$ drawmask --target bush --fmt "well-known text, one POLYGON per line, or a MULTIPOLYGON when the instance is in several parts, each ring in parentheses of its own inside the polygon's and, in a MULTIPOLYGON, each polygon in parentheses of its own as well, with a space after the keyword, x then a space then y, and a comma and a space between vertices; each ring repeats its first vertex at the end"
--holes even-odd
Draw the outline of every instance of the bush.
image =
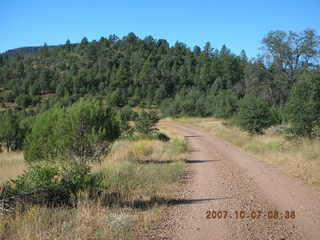
POLYGON ((1 143, 6 147, 7 151, 12 151, 21 150, 25 136, 29 129, 29 126, 25 117, 23 114, 11 111, 12 110, 7 110, 7 111, 0 113, 0 145, 1 143))
POLYGON ((245 130, 251 133, 256 133, 261 134, 263 129, 269 127, 273 124, 273 119, 272 114, 268 105, 260 99, 256 97, 252 96, 246 96, 240 101, 239 110, 237 118, 237 122, 240 127, 245 130))
POLYGON ((15 190, 17 193, 28 192, 35 189, 44 188, 57 184, 58 179, 54 177, 57 176, 59 172, 58 168, 53 165, 45 164, 43 165, 36 165, 31 167, 22 175, 17 177, 17 178, 18 179, 13 181, 15 185, 15 190))
POLYGON ((183 116, 200 116, 204 117, 210 115, 210 111, 209 110, 211 106, 210 105, 207 98, 204 93, 194 89, 187 91, 183 91, 177 95, 172 99, 168 99, 164 100, 160 106, 160 109, 164 116, 182 117, 183 116))
POLYGON ((132 110, 129 106, 124 106, 126 107, 121 108, 119 112, 118 110, 117 117, 119 123, 120 129, 122 133, 122 137, 126 138, 127 137, 132 137, 134 129, 133 128, 131 123, 130 125, 130 121, 134 121, 137 119, 138 115, 137 113, 132 110))
POLYGON ((58 136, 56 126, 59 119, 64 118, 64 110, 56 107, 44 112, 38 116, 35 120, 31 133, 27 135, 25 142, 24 151, 24 156, 26 161, 29 162, 35 161, 44 160, 56 157, 59 151, 58 147, 58 143, 60 139, 60 136, 58 136))
POLYGON ((231 92, 233 91, 226 90, 222 90, 218 95, 214 97, 213 102, 213 109, 212 111, 214 116, 220 118, 229 118, 233 116, 236 112, 238 107, 238 100, 236 95, 231 92))
POLYGON ((21 95, 16 98, 16 103, 22 107, 26 108, 27 107, 33 103, 33 98, 31 96, 27 95, 21 95))
POLYGON ((143 111, 140 112, 138 117, 135 123, 135 127, 137 132, 143 135, 148 135, 152 134, 155 130, 158 130, 155 127, 156 123, 161 119, 157 116, 159 115, 154 111, 147 112, 143 110, 143 111))
POLYGON ((291 124, 290 130, 294 135, 301 136, 307 136, 312 137, 313 128, 315 128, 318 120, 320 119, 320 75, 310 74, 305 74, 301 76, 298 83, 294 87, 290 96, 287 108, 288 118, 291 124))
POLYGON ((320 120, 317 120, 313 125, 311 136, 314 138, 316 138, 320 139, 320 120))
POLYGON ((83 99, 67 108, 61 108, 55 107, 39 115, 35 121, 31 132, 27 137, 25 143, 25 158, 27 162, 55 159, 58 155, 66 156, 79 162, 84 163, 90 160, 100 160, 103 154, 107 151, 109 144, 119 137, 120 131, 118 121, 115 120, 115 114, 113 110, 93 100, 85 100, 83 99))
POLYGON ((273 123, 279 125, 283 124, 283 123, 287 122, 286 114, 285 113, 285 109, 282 107, 276 107, 274 106, 270 108, 271 113, 272 115, 273 123))
POLYGON ((4 94, 4 100, 7 102, 14 102, 16 97, 16 96, 15 92, 11 91, 6 91, 4 94))
POLYGON ((102 176, 98 174, 90 174, 90 167, 82 164, 72 163, 74 164, 67 163, 63 161, 58 161, 54 163, 50 162, 46 162, 36 165, 32 166, 22 175, 17 177, 17 179, 12 181, 13 184, 9 187, 11 188, 10 192, 14 194, 18 194, 25 193, 53 188, 58 186, 65 191, 75 195, 78 191, 99 187, 102 182, 102 176))

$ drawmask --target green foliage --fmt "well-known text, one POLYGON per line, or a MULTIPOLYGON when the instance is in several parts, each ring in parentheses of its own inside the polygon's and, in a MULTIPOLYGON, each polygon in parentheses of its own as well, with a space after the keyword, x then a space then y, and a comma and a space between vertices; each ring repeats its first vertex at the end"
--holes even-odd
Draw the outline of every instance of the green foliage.
POLYGON ((57 132, 57 122, 63 118, 64 118, 64 114, 65 110, 56 107, 44 112, 38 116, 35 120, 31 133, 26 137, 24 151, 24 156, 26 161, 29 162, 42 160, 54 158, 58 155, 58 141, 65 135, 59 136, 57 132))
POLYGON ((280 107, 272 106, 270 109, 273 121, 273 124, 277 124, 279 125, 285 122, 287 122, 287 118, 286 113, 284 107, 280 107))
POLYGON ((27 107, 33 103, 33 98, 31 96, 25 95, 21 95, 16 98, 16 103, 22 107, 26 108, 27 107))
MULTIPOLYGON (((18 103, 20 107, 26 108, 33 104, 37 112, 44 111, 56 105, 68 107, 82 97, 95 96, 107 98, 107 103, 113 107, 136 106, 152 108, 159 106, 163 115, 176 117, 187 116, 212 116, 224 118, 234 117, 238 110, 238 99, 251 95, 261 98, 273 107, 271 111, 275 123, 287 122, 282 106, 287 104, 292 87, 296 84, 301 73, 309 73, 319 74, 319 37, 313 29, 307 29, 302 32, 294 32, 272 31, 265 36, 262 42, 266 51, 264 55, 269 58, 259 57, 255 60, 248 60, 244 51, 238 56, 234 54, 225 46, 218 50, 214 50, 208 42, 202 49, 196 45, 192 50, 179 41, 171 48, 166 40, 157 40, 150 36, 142 39, 131 33, 121 39, 114 35, 97 41, 89 41, 84 37, 80 43, 71 44, 68 40, 64 46, 52 47, 45 45, 41 47, 16 50, 20 54, 12 58, 5 54, 0 59, 0 99, 4 102, 18 103)), ((313 123, 316 119, 315 113, 309 114, 318 105, 310 102, 319 102, 316 96, 299 110, 295 110, 294 90, 290 99, 289 116, 293 133, 297 135, 311 135, 313 123), (305 127, 301 126, 304 120, 305 127)), ((125 116, 118 116, 122 130, 127 134, 132 129, 125 116)), ((85 142, 89 143, 96 140, 88 138, 85 142)), ((71 142, 66 137, 65 142, 71 142)))
POLYGON ((85 189, 89 190, 94 188, 98 188, 102 186, 102 175, 90 173, 90 167, 82 164, 70 163, 63 161, 56 161, 55 163, 49 162, 43 162, 43 163, 31 166, 22 175, 18 176, 16 180, 12 180, 9 186, 11 194, 15 194, 26 193, 43 189, 48 189, 59 186, 71 194, 75 194, 80 191, 85 189))
POLYGON ((15 185, 15 191, 18 193, 24 192, 28 192, 35 189, 44 188, 52 186, 57 183, 57 178, 54 177, 58 175, 59 171, 57 167, 53 165, 49 164, 45 164, 43 165, 36 165, 31 167, 22 175, 17 177, 17 179, 13 181, 15 185))
POLYGON ((0 114, 0 142, 4 144, 6 147, 8 152, 14 145, 15 139, 18 133, 18 125, 15 117, 13 113, 14 112, 8 111, 5 112, 0 114))
POLYGON ((236 112, 238 107, 238 101, 237 97, 232 91, 228 90, 223 90, 225 91, 220 91, 218 95, 213 98, 213 109, 212 111, 214 116, 220 118, 229 118, 233 116, 236 112))
POLYGON ((134 130, 132 122, 136 120, 138 116, 138 114, 132 110, 129 106, 126 106, 122 108, 118 111, 117 115, 117 119, 119 123, 119 125, 122 135, 122 137, 126 138, 127 137, 132 137, 134 130))
POLYGON ((60 184, 69 191, 74 194, 75 194, 81 190, 96 188, 98 188, 102 186, 102 176, 99 174, 90 173, 90 167, 86 165, 82 164, 77 164, 73 163, 75 164, 60 164, 59 169, 58 176, 55 177, 59 179, 58 185, 59 184, 60 184))
POLYGON ((92 159, 93 160, 100 160, 100 158, 106 151, 110 143, 119 137, 120 133, 119 125, 115 118, 115 113, 111 108, 103 105, 94 100, 87 100, 83 99, 66 109, 65 119, 59 119, 57 123, 57 132, 60 138, 57 148, 66 153, 70 156, 74 156, 82 162, 92 159))
POLYGON ((316 138, 320 139, 320 120, 316 121, 315 121, 313 125, 311 136, 314 138, 316 138))
POLYGON ((176 97, 172 100, 168 100, 163 102, 160 107, 161 111, 163 112, 165 116, 173 116, 177 117, 188 116, 207 116, 210 114, 209 110, 210 108, 208 98, 201 92, 195 89, 191 89, 190 91, 184 92, 175 96, 176 97))
POLYGON ((7 151, 10 151, 21 150, 22 148, 23 143, 24 139, 30 128, 30 125, 23 113, 18 113, 8 110, 7 111, 0 113, 0 143, 5 146, 7 151))
POLYGON ((252 96, 246 96, 240 101, 239 110, 237 118, 237 122, 240 127, 245 130, 251 133, 256 133, 261 134, 263 129, 268 127, 272 125, 273 121, 272 114, 268 105, 260 99, 256 97, 252 96))
POLYGON ((11 91, 8 91, 3 94, 4 96, 4 100, 8 102, 14 102, 16 97, 16 96, 15 92, 14 92, 10 90, 11 91))
POLYGON ((294 135, 303 136, 307 136, 311 137, 312 135, 313 128, 315 128, 320 118, 320 73, 314 74, 303 74, 298 82, 293 89, 288 103, 287 110, 289 122, 291 123, 291 131, 294 135))
POLYGON ((94 100, 89 100, 83 99, 67 108, 62 108, 56 107, 44 112, 38 116, 34 123, 31 133, 27 136, 25 144, 25 158, 27 162, 55 159, 58 156, 66 156, 79 162, 85 163, 90 160, 100 160, 100 157, 107 151, 109 144, 119 137, 120 133, 119 125, 115 118, 114 112, 111 108, 101 104, 94 100))
POLYGON ((155 130, 158 130, 155 127, 156 124, 160 119, 158 115, 155 111, 150 111, 148 112, 144 110, 142 110, 139 114, 138 118, 136 119, 135 126, 136 131, 140 134, 144 135, 148 135, 152 134, 155 130))
POLYGON ((131 106, 149 106, 160 105, 163 100, 192 89, 202 93, 192 93, 192 100, 188 101, 189 96, 186 96, 185 104, 180 104, 182 109, 187 106, 186 112, 180 113, 187 115, 209 115, 206 111, 206 91, 218 79, 222 79, 221 88, 230 87, 242 78, 243 67, 234 55, 225 47, 214 54, 209 43, 203 51, 199 48, 194 52, 184 44, 180 42, 171 47, 166 40, 159 40, 149 37, 141 39, 129 35, 121 39, 115 36, 111 36, 98 42, 94 41, 90 42, 85 38, 78 44, 71 44, 68 40, 64 46, 56 47, 44 46, 39 48, 30 56, 23 55, 8 62, 4 60, 0 67, 0 87, 7 89, 6 93, 11 94, 10 101, 14 101, 19 95, 18 102, 22 107, 30 106, 30 97, 41 96, 41 100, 45 102, 49 96, 57 96, 55 103, 65 106, 68 101, 64 97, 83 97, 87 95, 100 96, 107 96, 109 105, 122 107, 127 104, 131 106))
POLYGON ((120 107, 124 105, 124 101, 121 93, 119 90, 114 90, 116 91, 113 91, 110 95, 108 99, 108 102, 110 106, 118 106, 120 107))

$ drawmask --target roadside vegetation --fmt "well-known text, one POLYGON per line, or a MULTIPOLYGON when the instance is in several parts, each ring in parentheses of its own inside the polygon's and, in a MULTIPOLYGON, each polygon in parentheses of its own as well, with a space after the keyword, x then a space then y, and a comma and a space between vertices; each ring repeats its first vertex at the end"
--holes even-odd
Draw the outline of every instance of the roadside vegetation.
MULTIPOLYGON (((110 154, 99 164, 91 164, 92 171, 88 176, 95 177, 99 176, 100 180, 95 179, 94 186, 90 185, 78 192, 71 200, 76 207, 65 206, 49 207, 37 204, 30 205, 27 209, 5 216, 1 216, 0 227, 0 239, 131 239, 141 239, 160 222, 165 208, 175 197, 175 193, 181 188, 180 179, 184 171, 185 151, 180 147, 181 141, 162 142, 158 140, 140 140, 136 141, 120 140, 114 143, 110 154), (92 187, 98 188, 99 192, 92 192, 92 187), (96 193, 100 196, 92 196, 96 193)), ((61 178, 60 174, 52 175, 50 179, 61 178)), ((57 163, 60 168, 62 163, 57 163)), ((41 178, 41 184, 45 183, 41 178)))
POLYGON ((36 117, 29 132, 25 138, 24 151, 26 156, 24 161, 22 154, 17 152, 0 152, 1 176, 0 199, 1 203, 0 226, 0 239, 141 239, 160 221, 164 209, 175 200, 175 194, 181 186, 180 179, 184 172, 184 161, 186 157, 186 145, 182 140, 172 139, 158 131, 155 127, 158 120, 156 113, 143 111, 137 113, 120 111, 116 113, 113 109, 93 99, 83 99, 67 108, 53 108, 44 112, 36 117), (142 127, 134 121, 141 121, 145 123, 142 127))

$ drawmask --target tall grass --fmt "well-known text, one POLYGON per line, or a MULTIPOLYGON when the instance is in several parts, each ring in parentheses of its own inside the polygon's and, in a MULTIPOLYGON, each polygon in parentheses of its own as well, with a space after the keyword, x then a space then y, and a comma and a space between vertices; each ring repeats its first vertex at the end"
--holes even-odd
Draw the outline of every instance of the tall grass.
POLYGON ((93 171, 102 173, 104 190, 93 200, 89 193, 85 192, 78 194, 77 208, 64 207, 52 208, 34 206, 23 212, 17 211, 15 215, 0 216, 0 240, 9 239, 68 239, 141 239, 153 227, 159 224, 163 211, 166 207, 167 201, 174 197, 180 186, 179 180, 184 171, 185 143, 180 140, 171 141, 166 143, 154 140, 141 140, 137 141, 119 141, 114 144, 110 153, 101 164, 92 165, 93 171))
POLYGON ((79 203, 77 208, 57 208, 53 209, 42 207, 32 207, 22 215, 18 215, 10 218, 2 216, 0 223, 0 240, 14 239, 18 240, 22 239, 27 240, 61 239, 66 240, 81 239, 85 240, 90 239, 132 239, 136 234, 135 230, 136 220, 134 212, 129 210, 119 210, 105 208, 97 202, 84 201, 79 203))

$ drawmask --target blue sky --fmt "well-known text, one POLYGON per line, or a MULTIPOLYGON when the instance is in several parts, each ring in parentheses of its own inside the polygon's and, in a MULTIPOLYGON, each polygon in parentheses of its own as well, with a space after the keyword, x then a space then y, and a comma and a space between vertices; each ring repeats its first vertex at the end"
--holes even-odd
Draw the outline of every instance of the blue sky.
POLYGON ((85 36, 90 40, 98 39, 102 36, 108 36, 112 33, 122 37, 132 31, 142 38, 151 34, 155 38, 167 39, 172 45, 177 41, 185 42, 189 47, 196 45, 203 46, 209 40, 214 48, 219 48, 225 43, 236 55, 244 48, 249 56, 253 57, 258 55, 262 37, 272 30, 301 31, 307 28, 314 28, 320 35, 320 0, 237 0, 212 1, 199 0, 195 1, 187 0, 163 0, 159 1, 145 0, 120 0, 116 1, 106 0, 56 0, 52 1, 46 0, 0 0, 0 53, 9 49, 26 46, 40 46, 45 42, 49 45, 63 44, 68 38, 73 43, 78 42, 85 36))

